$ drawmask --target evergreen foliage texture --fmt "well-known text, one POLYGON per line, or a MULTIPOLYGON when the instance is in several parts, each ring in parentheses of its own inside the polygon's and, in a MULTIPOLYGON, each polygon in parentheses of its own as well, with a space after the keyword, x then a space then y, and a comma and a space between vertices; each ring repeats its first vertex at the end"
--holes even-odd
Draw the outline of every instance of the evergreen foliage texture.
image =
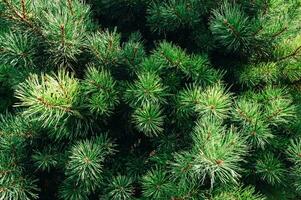
POLYGON ((0 200, 96 200, 278 200, 301 200, 301 0, 296 0, 0 0, 0 200))

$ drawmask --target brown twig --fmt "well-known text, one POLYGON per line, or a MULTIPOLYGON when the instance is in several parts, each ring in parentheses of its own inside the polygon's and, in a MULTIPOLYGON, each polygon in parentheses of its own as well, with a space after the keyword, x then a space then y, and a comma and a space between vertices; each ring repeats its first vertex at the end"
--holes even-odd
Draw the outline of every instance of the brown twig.
POLYGON ((64 47, 65 44, 65 28, 64 24, 62 24, 60 25, 61 33, 61 42, 64 47))
POLYGON ((286 27, 284 27, 284 28, 270 37, 274 38, 280 35, 286 31, 287 30, 289 29, 286 27))
POLYGON ((240 34, 239 33, 235 28, 236 27, 232 27, 234 26, 230 24, 227 19, 224 19, 223 23, 229 28, 230 28, 230 29, 234 35, 238 38, 240 38, 240 34))
POLYGON ((22 14, 22 16, 25 20, 26 18, 26 13, 25 0, 21 0, 22 14))
POLYGON ((130 64, 134 65, 134 63, 137 53, 138 50, 138 46, 135 46, 134 48, 134 52, 132 58, 129 60, 130 64))
MULTIPOLYGON (((268 13, 268 8, 269 8, 267 0, 266 2, 265 0, 264 7, 262 14, 262 17, 266 16, 268 13)), ((252 35, 256 36, 259 32, 263 30, 263 26, 261 25, 257 31, 254 31, 256 32, 252 35)))
POLYGON ((52 109, 57 109, 67 113, 75 114, 75 111, 70 108, 72 107, 57 105, 53 104, 49 102, 43 98, 41 97, 37 97, 38 102, 45 106, 46 107, 52 109))
POLYGON ((298 47, 291 53, 285 56, 278 59, 277 61, 281 61, 292 57, 296 56, 301 49, 301 46, 298 47))
POLYGON ((253 36, 255 36, 259 33, 260 33, 261 30, 262 32, 263 28, 261 25, 253 34, 253 36))
POLYGON ((181 62, 177 61, 175 62, 169 58, 169 57, 165 55, 163 51, 159 53, 161 54, 159 55, 164 56, 162 57, 168 61, 166 62, 170 62, 168 63, 175 67, 179 67, 181 64, 181 62))
POLYGON ((72 15, 74 14, 72 6, 72 4, 71 0, 67 0, 68 4, 68 6, 72 15))

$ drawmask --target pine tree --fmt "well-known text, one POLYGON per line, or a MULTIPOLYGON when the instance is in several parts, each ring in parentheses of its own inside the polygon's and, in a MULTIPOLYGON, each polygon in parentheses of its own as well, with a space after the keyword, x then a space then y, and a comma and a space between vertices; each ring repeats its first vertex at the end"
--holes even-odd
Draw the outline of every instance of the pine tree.
POLYGON ((301 2, 296 0, 240 0, 211 1, 207 0, 118 0, 114 1, 104 0, 0 0, 0 200, 54 199, 73 200, 106 199, 121 200, 141 199, 184 200, 226 200, 301 199, 301 120, 300 82, 301 78, 301 2))

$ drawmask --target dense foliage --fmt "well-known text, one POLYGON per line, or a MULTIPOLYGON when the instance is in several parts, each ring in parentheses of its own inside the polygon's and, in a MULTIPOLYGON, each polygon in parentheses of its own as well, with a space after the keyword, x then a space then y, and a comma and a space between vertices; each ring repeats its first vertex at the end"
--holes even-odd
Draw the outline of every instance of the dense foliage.
POLYGON ((71 200, 105 199, 116 200, 145 199, 180 200, 232 200, 301 199, 301 0, 98 0, 0 0, 0 200, 56 199, 71 200))

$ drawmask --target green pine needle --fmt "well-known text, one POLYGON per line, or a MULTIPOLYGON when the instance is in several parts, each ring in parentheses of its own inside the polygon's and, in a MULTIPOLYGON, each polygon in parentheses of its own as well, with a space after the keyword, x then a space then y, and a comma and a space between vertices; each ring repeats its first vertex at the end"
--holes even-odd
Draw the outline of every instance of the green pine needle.
POLYGON ((129 104, 134 107, 149 103, 151 104, 156 103, 164 103, 165 101, 166 92, 166 88, 161 82, 161 81, 160 77, 153 73, 146 72, 138 75, 138 79, 134 83, 130 84, 125 93, 124 97, 129 104))
POLYGON ((168 199, 168 195, 170 190, 171 190, 171 186, 168 179, 168 175, 163 170, 158 168, 159 169, 154 169, 145 174, 142 179, 143 193, 144 197, 148 199, 168 199))
POLYGON ((100 185, 102 177, 103 163, 104 159, 104 155, 103 151, 100 146, 87 140, 76 143, 72 148, 70 152, 69 161, 67 165, 66 171, 66 175, 76 183, 81 185, 89 191, 92 191, 96 189, 96 187, 100 185))
POLYGON ((280 184, 283 180, 285 177, 286 172, 284 168, 284 164, 282 164, 280 160, 273 155, 273 154, 268 152, 256 161, 256 167, 255 165, 256 173, 260 179, 261 179, 272 185, 280 184))
POLYGON ((220 119, 226 119, 230 111, 232 103, 231 94, 226 90, 225 89, 223 85, 219 84, 215 84, 215 85, 207 87, 204 92, 203 91, 200 100, 199 98, 199 103, 196 107, 197 111, 200 115, 203 115, 212 117, 216 117, 220 119))
POLYGON ((107 191, 107 199, 116 200, 128 200, 133 199, 133 195, 134 189, 132 179, 129 177, 119 175, 117 176, 112 178, 109 182, 106 189, 107 191))
POLYGON ((138 130, 142 132, 146 135, 150 137, 157 136, 163 132, 163 129, 164 117, 160 108, 157 104, 152 104, 148 103, 134 111, 133 116, 133 122, 138 130))

